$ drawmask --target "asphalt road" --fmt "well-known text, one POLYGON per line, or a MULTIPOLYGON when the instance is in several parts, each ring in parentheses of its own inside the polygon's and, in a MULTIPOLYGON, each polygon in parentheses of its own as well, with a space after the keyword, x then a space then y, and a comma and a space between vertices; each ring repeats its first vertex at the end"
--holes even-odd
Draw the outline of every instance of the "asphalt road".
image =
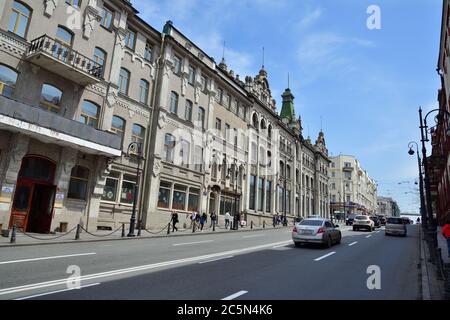
POLYGON ((53 245, 33 247, 0 248, 0 299, 146 299, 169 300, 220 300, 226 298, 240 300, 357 299, 400 299, 411 300, 420 298, 418 230, 417 226, 409 226, 408 238, 386 237, 381 229, 374 233, 352 231, 344 226, 342 243, 329 249, 312 246, 295 248, 291 241, 290 229, 267 230, 251 232, 188 236, 184 237, 53 245), (367 281, 372 274, 367 272, 370 266, 380 267, 380 289, 368 290, 367 281), (76 273, 70 279, 67 268, 72 265, 79 266, 81 282, 74 282, 76 273), (81 285, 81 289, 72 289, 71 285, 81 285))

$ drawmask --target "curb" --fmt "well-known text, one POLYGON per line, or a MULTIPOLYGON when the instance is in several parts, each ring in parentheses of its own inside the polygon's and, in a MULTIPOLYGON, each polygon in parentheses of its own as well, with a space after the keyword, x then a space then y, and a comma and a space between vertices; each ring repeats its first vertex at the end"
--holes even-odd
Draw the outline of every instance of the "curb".
POLYGON ((432 300, 431 297, 431 293, 429 283, 429 277, 428 273, 427 262, 425 252, 424 240, 423 237, 422 228, 421 226, 419 232, 420 230, 419 244, 421 256, 420 255, 421 277, 421 296, 422 300, 428 301, 432 300))
POLYGON ((287 227, 258 229, 235 230, 219 231, 203 233, 199 232, 192 233, 178 234, 173 234, 171 231, 171 235, 164 235, 127 237, 123 237, 106 239, 76 240, 69 240, 54 242, 56 241, 51 242, 35 243, 12 244, 8 243, 4 244, 0 244, 0 250, 3 248, 17 247, 34 246, 51 245, 68 244, 85 243, 94 242, 117 241, 124 241, 136 240, 166 238, 175 237, 198 236, 211 235, 229 233, 252 232, 258 231, 277 230, 282 230, 287 229, 292 227, 290 226, 287 227))

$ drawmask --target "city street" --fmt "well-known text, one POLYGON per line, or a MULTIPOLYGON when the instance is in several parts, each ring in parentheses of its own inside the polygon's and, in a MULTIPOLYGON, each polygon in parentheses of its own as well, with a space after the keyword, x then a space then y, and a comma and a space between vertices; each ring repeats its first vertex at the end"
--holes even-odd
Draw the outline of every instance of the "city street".
POLYGON ((6 248, 1 248, 0 271, 2 275, 0 281, 0 299, 115 299, 204 300, 239 299, 248 300, 339 299, 420 299, 419 237, 418 226, 408 226, 409 233, 407 238, 385 236, 383 230, 378 229, 374 232, 352 232, 349 227, 342 226, 343 237, 342 243, 329 249, 313 246, 295 248, 291 240, 291 228, 250 232, 233 232, 222 234, 208 234, 173 238, 143 239, 128 241, 115 241, 6 248), (367 283, 369 266, 379 266, 381 271, 381 290, 368 290, 367 283), (81 273, 81 290, 71 289, 74 278, 69 279, 68 266, 79 266, 81 273))

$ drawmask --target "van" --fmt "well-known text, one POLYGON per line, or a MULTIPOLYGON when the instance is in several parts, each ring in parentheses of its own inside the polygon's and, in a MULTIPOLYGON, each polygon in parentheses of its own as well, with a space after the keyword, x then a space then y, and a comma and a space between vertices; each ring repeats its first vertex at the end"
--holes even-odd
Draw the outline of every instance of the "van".
POLYGON ((385 236, 392 235, 400 235, 404 237, 408 236, 407 235, 407 228, 402 218, 394 217, 388 217, 386 221, 385 232, 385 236))

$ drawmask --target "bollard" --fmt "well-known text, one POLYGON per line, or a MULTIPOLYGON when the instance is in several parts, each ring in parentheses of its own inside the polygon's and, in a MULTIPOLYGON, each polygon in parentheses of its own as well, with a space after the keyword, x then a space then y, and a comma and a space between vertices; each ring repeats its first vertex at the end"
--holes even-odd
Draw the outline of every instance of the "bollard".
POLYGON ((213 222, 213 232, 215 232, 215 222, 213 222))
POLYGON ((80 235, 81 227, 79 223, 77 226, 75 238, 75 240, 79 240, 80 239, 80 235))
POLYGON ((16 241, 16 226, 14 223, 11 236, 10 243, 15 243, 16 241))
POLYGON ((265 230, 265 219, 263 222, 263 227, 265 230))
POLYGON ((171 225, 169 221, 167 231, 167 235, 170 235, 170 227, 171 225))
POLYGON ((125 225, 126 224, 122 223, 122 232, 121 236, 122 238, 125 237, 125 225))
POLYGON ((137 236, 141 236, 142 225, 142 221, 139 221, 138 233, 137 236))
POLYGON ((251 221, 251 229, 253 229, 253 221, 251 221))

